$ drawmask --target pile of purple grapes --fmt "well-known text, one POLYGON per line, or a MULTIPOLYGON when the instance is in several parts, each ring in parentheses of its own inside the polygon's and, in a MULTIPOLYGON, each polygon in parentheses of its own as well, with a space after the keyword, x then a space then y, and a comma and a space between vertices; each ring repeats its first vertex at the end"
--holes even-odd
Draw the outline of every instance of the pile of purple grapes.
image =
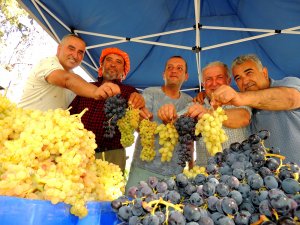
POLYGON ((269 131, 264 130, 250 136, 241 143, 232 143, 230 147, 210 158, 206 167, 206 175, 200 173, 191 179, 181 173, 172 178, 160 179, 149 177, 147 181, 142 181, 128 190, 128 196, 122 196, 110 203, 122 224, 137 225, 159 225, 163 224, 174 225, 248 225, 252 224, 259 225, 295 225, 300 223, 300 199, 299 166, 291 162, 284 162, 279 149, 275 148, 267 149, 262 142, 270 136, 269 131))
POLYGON ((107 138, 113 138, 116 132, 117 125, 117 121, 123 117, 124 117, 125 113, 126 113, 127 103, 126 99, 119 94, 116 95, 107 99, 106 100, 104 106, 104 112, 107 119, 107 121, 104 121, 103 126, 104 124, 104 137, 107 138))

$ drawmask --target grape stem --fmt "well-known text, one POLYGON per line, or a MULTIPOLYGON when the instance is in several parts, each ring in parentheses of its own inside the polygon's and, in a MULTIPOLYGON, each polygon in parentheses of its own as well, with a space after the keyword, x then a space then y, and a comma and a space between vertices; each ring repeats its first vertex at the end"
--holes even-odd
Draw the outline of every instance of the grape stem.
POLYGON ((268 153, 264 156, 276 157, 282 160, 286 159, 285 158, 285 156, 277 154, 268 153))
POLYGON ((274 208, 272 211, 277 221, 278 221, 279 218, 278 214, 274 208))
POLYGON ((103 150, 102 155, 102 160, 105 161, 105 152, 103 150))
POLYGON ((115 116, 117 114, 115 114, 108 120, 108 125, 110 126, 111 119, 112 120, 115 116))
POLYGON ((82 112, 76 115, 77 117, 81 119, 85 112, 88 111, 88 108, 84 108, 86 109, 82 110, 82 112))
POLYGON ((159 200, 154 200, 149 202, 149 203, 144 202, 143 205, 144 209, 146 207, 149 209, 151 209, 151 215, 154 215, 156 211, 156 210, 159 206, 161 204, 166 206, 166 217, 165 224, 168 224, 169 212, 168 208, 171 207, 176 210, 182 213, 183 211, 183 204, 174 204, 168 201, 165 201, 161 198, 157 199, 159 200))
POLYGON ((249 225, 259 225, 263 223, 265 221, 269 221, 269 219, 264 215, 260 215, 260 216, 259 220, 249 225))
POLYGON ((266 155, 265 153, 265 158, 269 157, 268 156, 272 157, 276 157, 279 158, 280 162, 280 164, 277 169, 276 172, 276 174, 278 174, 280 170, 280 169, 283 165, 282 160, 286 159, 284 158, 286 157, 278 154, 267 153, 266 155))

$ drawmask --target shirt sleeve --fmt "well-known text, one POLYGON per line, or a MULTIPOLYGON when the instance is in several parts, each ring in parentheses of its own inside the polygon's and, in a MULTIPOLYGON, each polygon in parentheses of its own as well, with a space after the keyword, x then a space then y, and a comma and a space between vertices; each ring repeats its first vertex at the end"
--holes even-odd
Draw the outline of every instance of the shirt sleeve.
POLYGON ((184 114, 188 111, 188 109, 192 104, 193 106, 193 100, 192 102, 193 98, 192 97, 186 94, 184 94, 184 108, 178 111, 177 114, 179 116, 183 115, 184 114))
POLYGON ((275 80, 272 85, 272 87, 288 87, 298 89, 296 90, 300 91, 300 79, 296 77, 285 77, 284 79, 280 80, 275 80))
POLYGON ((152 112, 153 110, 153 106, 154 98, 152 89, 148 88, 144 89, 144 90, 142 94, 144 98, 145 102, 145 105, 148 110, 152 112))
POLYGON ((37 69, 35 72, 35 76, 40 79, 46 80, 47 76, 49 76, 50 73, 56 70, 64 70, 64 69, 56 57, 49 57, 39 62, 37 69))
POLYGON ((121 94, 125 99, 129 100, 131 94, 135 92, 139 93, 136 88, 133 87, 128 85, 123 85, 125 86, 120 86, 121 90, 121 94))

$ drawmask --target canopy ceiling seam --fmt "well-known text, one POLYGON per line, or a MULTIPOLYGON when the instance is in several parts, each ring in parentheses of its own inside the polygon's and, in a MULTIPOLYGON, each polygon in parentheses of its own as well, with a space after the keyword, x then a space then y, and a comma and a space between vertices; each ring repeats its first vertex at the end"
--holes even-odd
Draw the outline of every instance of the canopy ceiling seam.
MULTIPOLYGON (((230 45, 243 42, 257 39, 277 34, 279 33, 273 33, 277 31, 277 30, 264 29, 244 28, 224 27, 204 26, 200 25, 202 26, 198 29, 212 29, 227 30, 238 31, 267 32, 267 34, 264 34, 250 37, 228 42, 225 42, 214 45, 201 48, 202 51, 230 45)), ((152 37, 160 35, 165 35, 173 33, 181 32, 194 29, 195 28, 187 28, 183 29, 171 31, 155 34, 133 38, 129 38, 131 42, 136 42, 161 46, 178 48, 186 50, 194 50, 194 47, 176 45, 172 44, 163 43, 150 41, 141 41, 140 39, 146 38, 152 36, 152 37)), ((45 21, 57 39, 60 40, 55 32, 49 22, 39 8, 35 3, 35 2, 39 4, 46 11, 59 23, 66 29, 71 33, 71 29, 67 26, 60 20, 44 5, 38 0, 31 0, 39 12, 42 17, 45 21)), ((90 49, 109 45, 114 44, 123 43, 128 41, 128 37, 122 37, 104 34, 96 33, 90 33, 86 31, 82 31, 76 30, 76 32, 100 36, 119 40, 122 38, 123 40, 116 42, 109 42, 102 44, 96 45, 92 47, 88 45, 87 49, 90 49)), ((281 33, 291 34, 295 34, 295 30, 300 29, 300 25, 298 27, 281 30, 281 33)), ((88 53, 90 59, 93 63, 96 68, 97 66, 92 58, 88 53)), ((200 31, 199 36, 200 38, 200 31)))
POLYGON ((127 42, 134 42, 146 44, 155 45, 173 48, 177 48, 185 50, 192 50, 195 54, 197 66, 198 77, 200 90, 201 90, 201 64, 200 51, 204 51, 216 48, 258 39, 279 34, 291 34, 300 35, 299 26, 285 29, 281 30, 265 29, 247 28, 227 27, 213 26, 202 26, 200 23, 200 0, 194 0, 195 14, 195 23, 196 25, 192 28, 187 28, 168 31, 160 33, 152 34, 130 38, 131 37, 123 37, 110 35, 78 30, 73 30, 65 24, 57 17, 42 3, 38 0, 31 0, 34 6, 44 21, 55 38, 60 42, 61 40, 49 22, 41 8, 46 11, 49 15, 70 33, 76 32, 76 34, 84 34, 98 36, 106 38, 116 39, 117 41, 108 42, 96 45, 91 46, 87 46, 86 52, 88 57, 91 61, 93 65, 85 61, 83 61, 84 64, 96 71, 99 69, 96 63, 88 50, 100 47, 127 42), (236 40, 203 47, 200 46, 200 29, 214 30, 233 31, 258 32, 265 33, 262 34, 236 40), (192 30, 196 30, 196 39, 194 47, 158 42, 152 41, 142 40, 148 38, 155 37, 177 33, 190 31, 192 30))
POLYGON ((213 45, 205 47, 202 48, 203 51, 216 48, 230 45, 234 44, 248 41, 262 38, 266 37, 281 34, 279 33, 291 32, 300 28, 300 26, 296 26, 296 27, 289 28, 281 30, 273 30, 273 32, 272 33, 268 32, 264 34, 254 36, 240 39, 233 41, 220 43, 220 44, 213 45))

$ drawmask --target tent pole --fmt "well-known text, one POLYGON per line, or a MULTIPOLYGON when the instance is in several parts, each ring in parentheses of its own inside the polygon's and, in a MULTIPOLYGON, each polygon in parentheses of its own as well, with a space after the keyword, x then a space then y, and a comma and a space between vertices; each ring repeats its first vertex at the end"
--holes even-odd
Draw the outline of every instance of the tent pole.
POLYGON ((200 50, 201 52, 200 45, 200 9, 200 0, 194 0, 195 18, 195 23, 196 33, 195 31, 196 36, 195 41, 196 39, 195 47, 196 47, 195 51, 196 49, 195 57, 196 55, 196 61, 198 77, 199 91, 201 91, 201 79, 202 81, 201 74, 201 61, 200 50))
POLYGON ((43 13, 40 8, 37 4, 37 3, 42 4, 37 1, 33 0, 31 0, 37 10, 41 16, 44 20, 47 25, 51 31, 52 33, 55 37, 58 42, 60 42, 60 39, 56 33, 47 19, 43 13))
MULTIPOLYGON (((43 13, 40 8, 41 7, 53 18, 64 27, 67 31, 71 33, 72 32, 71 29, 60 20, 44 5, 39 1, 37 0, 31 0, 35 7, 38 11, 53 34, 58 42, 62 41, 61 40, 56 33, 52 27, 50 23, 47 19, 43 13)), ((86 52, 89 58, 92 62, 94 66, 94 67, 86 63, 84 63, 95 70, 97 70, 97 66, 90 54, 86 49, 86 52)))

